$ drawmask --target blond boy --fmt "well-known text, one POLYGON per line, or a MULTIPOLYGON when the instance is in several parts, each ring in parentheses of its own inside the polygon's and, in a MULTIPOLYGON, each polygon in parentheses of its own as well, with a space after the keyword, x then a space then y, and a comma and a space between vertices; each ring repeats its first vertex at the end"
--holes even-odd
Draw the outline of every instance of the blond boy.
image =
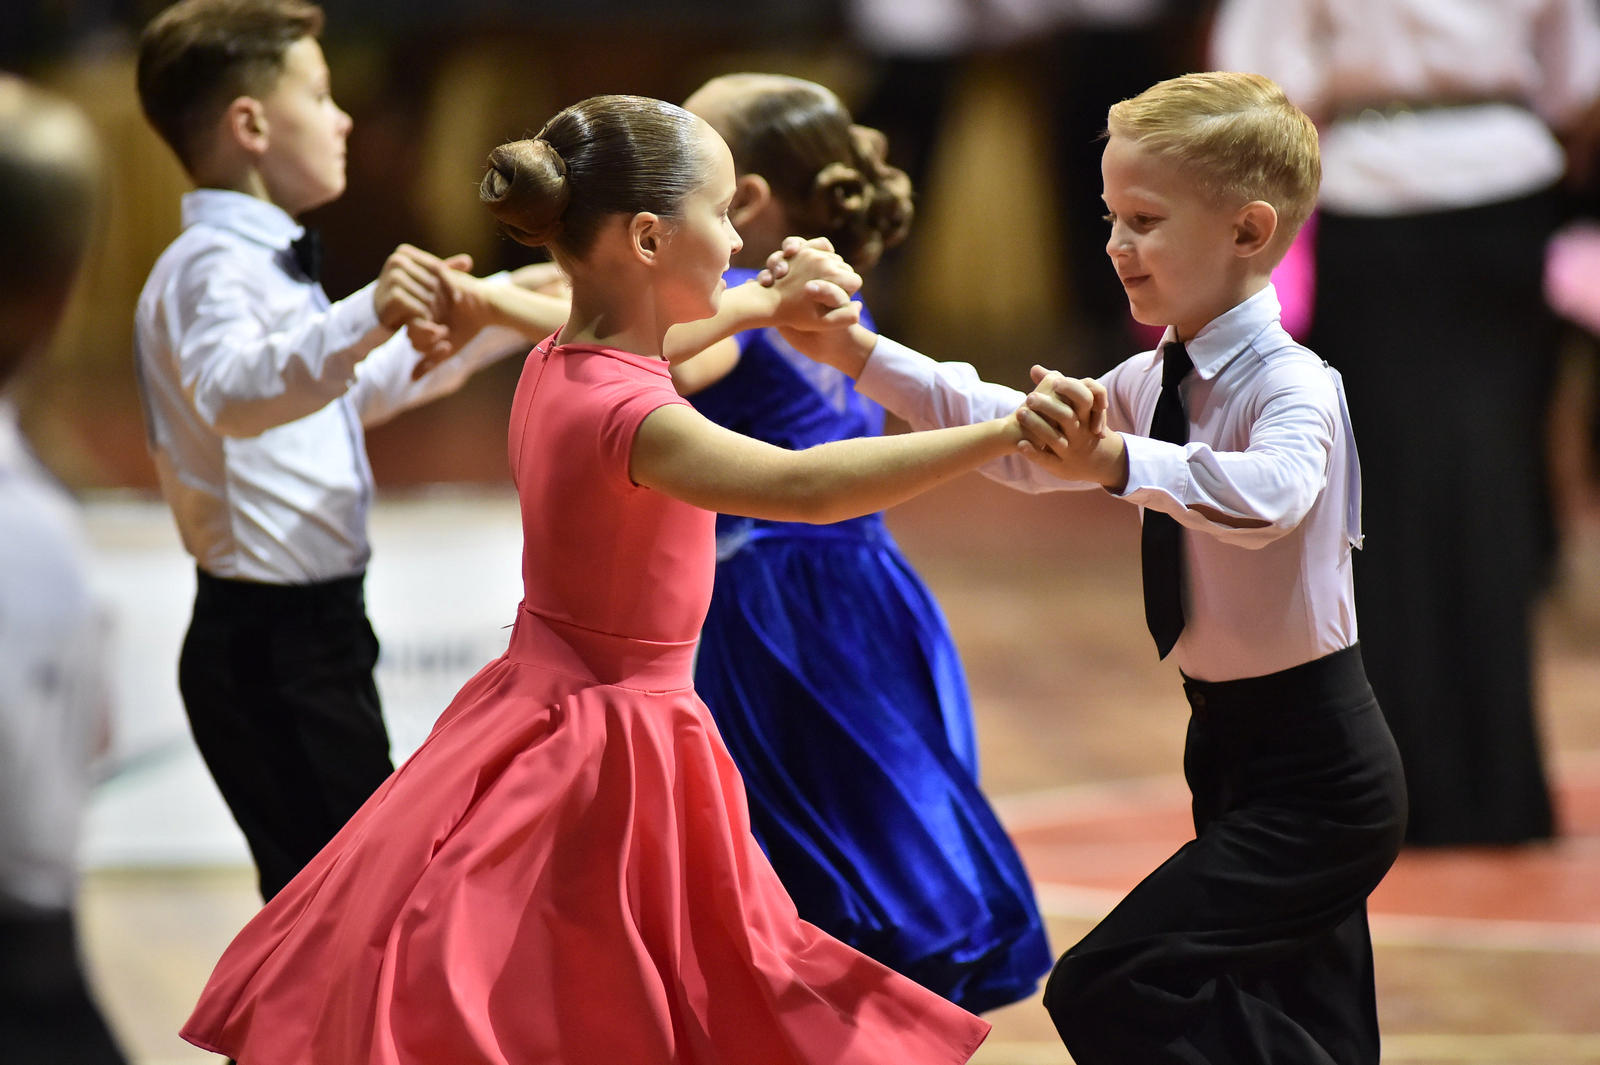
MULTIPOLYGON (((1035 367, 1031 454, 994 464, 984 472, 1023 491, 1101 487, 1143 509, 1146 614, 1160 653, 1178 663, 1191 713, 1184 767, 1193 795, 1196 837, 1147 878, 1055 966, 1044 1003, 1078 1065, 1185 1063, 1377 1063, 1379 1048, 1366 899, 1398 854, 1406 812, 1399 759, 1359 658, 1350 556, 1359 543, 1359 468, 1338 374, 1283 332, 1270 275, 1314 203, 1321 172, 1315 129, 1271 81, 1254 75, 1210 72, 1169 80, 1112 107, 1102 168, 1110 234, 1106 248, 1137 320, 1167 328, 1158 349, 1131 357, 1097 381, 1069 379, 1035 367)), ((966 364, 936 363, 857 327, 845 333, 793 336, 815 356, 858 376, 858 388, 919 428, 977 420, 1019 402, 1017 391, 981 381, 966 364)))

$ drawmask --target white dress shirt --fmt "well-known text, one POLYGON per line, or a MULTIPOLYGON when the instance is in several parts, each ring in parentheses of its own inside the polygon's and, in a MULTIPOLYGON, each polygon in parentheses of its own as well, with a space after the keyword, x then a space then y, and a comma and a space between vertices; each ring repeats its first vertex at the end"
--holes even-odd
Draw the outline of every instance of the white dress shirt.
MULTIPOLYGON (((1170 514, 1190 532, 1184 538, 1189 585, 1185 627, 1171 655, 1186 675, 1218 682, 1276 672, 1349 647, 1358 637, 1350 562, 1360 539, 1360 470, 1339 375, 1282 330, 1276 291, 1269 286, 1209 324, 1185 344, 1196 370, 1182 385, 1190 423, 1190 443, 1179 445, 1146 438, 1162 382, 1159 349, 1127 359, 1101 378, 1109 393, 1108 426, 1124 435, 1130 475, 1122 499, 1170 514), (1218 514, 1221 520, 1205 516, 1198 505, 1218 514)), ((1015 411, 1025 394, 981 381, 966 363, 938 363, 881 337, 858 380, 858 390, 920 429, 980 421, 1015 411)), ((1061 480, 1021 456, 1008 456, 982 468, 987 476, 1024 491, 1097 487, 1061 480)))
POLYGON ((183 196, 183 231, 159 258, 141 294, 136 314, 136 359, 150 449, 184 544, 201 568, 214 576, 282 584, 318 582, 360 573, 368 562, 367 515, 374 488, 362 430, 403 410, 455 390, 473 371, 509 353, 528 350, 529 340, 512 330, 487 329, 453 357, 414 383, 410 374, 420 356, 401 332, 374 347, 369 334, 378 327, 372 284, 331 305, 319 284, 301 278, 287 248, 304 230, 271 202, 229 191, 200 188, 183 196))
POLYGON ((105 735, 109 702, 105 656, 105 615, 91 595, 87 579, 89 551, 73 503, 36 463, 18 431, 14 407, 0 398, 0 909, 62 911, 71 907, 76 884, 76 848, 89 788, 91 765, 105 735))
POLYGON ((1386 215, 1475 206, 1516 198, 1549 187, 1564 173, 1564 154, 1550 129, 1566 129, 1600 93, 1600 12, 1592 0, 1226 0, 1215 15, 1210 59, 1216 68, 1260 73, 1274 79, 1320 126, 1323 167, 1322 204, 1335 211, 1359 215, 1386 215), (1427 107, 1427 103, 1472 102, 1475 106, 1427 107))

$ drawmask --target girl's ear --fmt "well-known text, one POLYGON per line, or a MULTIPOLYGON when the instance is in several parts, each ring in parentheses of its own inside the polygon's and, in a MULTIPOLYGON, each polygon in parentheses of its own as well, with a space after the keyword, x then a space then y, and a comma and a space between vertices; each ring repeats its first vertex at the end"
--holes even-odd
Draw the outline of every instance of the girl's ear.
POLYGON ((767 180, 759 174, 749 173, 741 176, 737 179, 735 192, 729 208, 729 218, 736 229, 741 229, 752 219, 759 216, 773 201, 772 190, 767 180))
POLYGON ((1271 245, 1278 226, 1277 210, 1267 201, 1256 200, 1248 203, 1238 210, 1234 222, 1234 253, 1240 257, 1251 257, 1261 252, 1271 245))
POLYGON ((667 221, 652 212, 638 212, 629 219, 627 229, 629 240, 629 252, 636 260, 646 265, 653 265, 668 233, 667 221))
POLYGON ((249 96, 241 96, 234 99, 225 110, 225 122, 230 139, 252 154, 258 155, 266 150, 268 139, 268 126, 264 110, 259 100, 249 96))

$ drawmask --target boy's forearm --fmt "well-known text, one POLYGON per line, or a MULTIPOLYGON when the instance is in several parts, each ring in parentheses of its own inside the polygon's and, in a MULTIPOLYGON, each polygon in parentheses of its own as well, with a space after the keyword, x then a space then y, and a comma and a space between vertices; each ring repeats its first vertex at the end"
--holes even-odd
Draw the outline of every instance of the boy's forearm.
POLYGON ((780 328, 781 334, 795 349, 814 361, 834 368, 855 379, 859 379, 880 339, 879 335, 857 322, 846 326, 816 330, 806 329, 780 328))

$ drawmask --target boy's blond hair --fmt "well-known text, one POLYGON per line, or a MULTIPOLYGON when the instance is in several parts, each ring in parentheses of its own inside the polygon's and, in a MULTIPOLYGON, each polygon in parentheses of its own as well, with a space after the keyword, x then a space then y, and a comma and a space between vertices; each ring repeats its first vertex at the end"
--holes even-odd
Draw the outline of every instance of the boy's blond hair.
POLYGON ((179 0, 151 20, 140 37, 136 79, 141 105, 147 118, 192 176, 197 161, 205 149, 204 142, 231 101, 241 95, 260 97, 271 91, 285 68, 285 52, 300 39, 319 36, 323 27, 323 10, 308 0, 179 0))
POLYGON ((1140 94, 1111 106, 1108 117, 1108 135, 1134 141, 1147 150, 1174 160, 1190 171, 1203 192, 1227 208, 1260 199, 1272 205, 1279 215, 1279 233, 1274 243, 1282 252, 1313 210, 1322 178, 1317 128, 1274 81, 1257 74, 1226 72, 1192 73, 1160 82, 1140 94))

